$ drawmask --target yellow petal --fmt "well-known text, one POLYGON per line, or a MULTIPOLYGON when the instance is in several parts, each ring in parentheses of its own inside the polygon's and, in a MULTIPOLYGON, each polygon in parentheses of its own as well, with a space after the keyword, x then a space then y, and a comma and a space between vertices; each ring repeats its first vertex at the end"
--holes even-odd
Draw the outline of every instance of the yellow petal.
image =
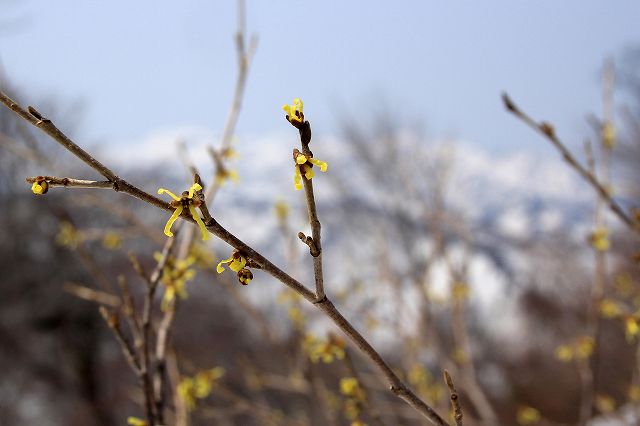
POLYGON ((188 193, 188 198, 192 199, 194 195, 194 192, 202 190, 202 186, 200 184, 196 183, 195 183, 189 188, 188 193))
POLYGON ((37 195, 42 195, 44 191, 44 189, 38 182, 34 182, 31 188, 32 192, 37 195))
POLYGON ((180 199, 180 198, 170 191, 166 189, 162 188, 159 188, 157 192, 160 195, 165 193, 167 194, 176 201, 179 201, 180 199))
POLYGON ((223 265, 223 264, 227 264, 233 261, 233 256, 230 257, 230 258, 223 260, 219 262, 216 269, 217 271, 217 273, 222 273, 225 269, 223 265))
POLYGON ((204 223, 197 212, 195 208, 192 204, 189 204, 189 210, 191 215, 196 222, 199 227, 202 234, 202 240, 204 241, 208 240, 209 236, 209 233, 204 223))
POLYGON ((309 161, 320 168, 321 172, 326 172, 328 167, 328 165, 326 162, 322 161, 312 158, 310 158, 309 161))
POLYGON ((299 190, 302 189, 301 179, 302 179, 299 168, 298 166, 295 166, 294 182, 294 186, 295 190, 299 190))
POLYGON ((237 272, 244 268, 246 264, 246 259, 242 256, 240 256, 239 259, 235 259, 231 262, 229 266, 230 268, 233 272, 237 272))
POLYGON ((311 180, 315 175, 315 172, 310 168, 309 167, 305 173, 305 177, 307 180, 311 180))
POLYGON ((164 231, 165 235, 169 237, 173 237, 173 233, 171 232, 171 228, 173 224, 181 214, 183 210, 183 209, 182 205, 179 205, 175 210, 174 212, 167 222, 165 226, 164 231))
POLYGON ((298 154, 296 157, 296 163, 301 165, 302 164, 306 163, 308 159, 307 158, 304 154, 298 154))

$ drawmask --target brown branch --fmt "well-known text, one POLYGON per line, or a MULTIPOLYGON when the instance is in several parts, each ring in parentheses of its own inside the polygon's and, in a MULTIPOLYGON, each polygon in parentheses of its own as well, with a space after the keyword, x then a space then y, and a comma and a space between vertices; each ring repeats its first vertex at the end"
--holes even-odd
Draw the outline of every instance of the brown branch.
POLYGON ((588 170, 582 165, 578 161, 557 136, 552 126, 548 123, 544 122, 538 123, 525 113, 510 99, 506 93, 503 93, 502 98, 504 104, 507 110, 512 113, 530 127, 537 131, 547 138, 558 150, 562 155, 563 159, 582 177, 586 180, 607 203, 611 211, 624 223, 633 231, 640 233, 640 226, 631 219, 631 218, 617 202, 613 199, 609 190, 588 170))
MULTIPOLYGON (((310 225, 312 233, 311 238, 312 244, 308 241, 308 237, 303 241, 309 246, 311 255, 313 259, 313 264, 317 302, 326 297, 325 295, 323 276, 321 235, 321 224, 318 218, 313 188, 313 184, 311 179, 307 179, 303 176, 302 178, 310 225)), ((309 147, 312 133, 309 121, 306 121, 298 127, 301 141, 302 153, 312 158, 313 154, 309 147)), ((297 163, 295 167, 301 167, 297 163)))
POLYGON ((444 370, 444 378, 447 385, 450 391, 450 398, 452 406, 454 413, 454 417, 456 426, 462 426, 463 424, 462 420, 463 416, 462 410, 460 405, 459 396, 456 389, 453 381, 447 370, 444 370))
POLYGON ((71 283, 64 283, 63 289, 76 297, 93 302, 97 304, 107 306, 112 308, 116 308, 120 307, 120 302, 119 298, 109 293, 92 289, 88 287, 71 283))
POLYGON ((59 186, 77 188, 91 188, 114 189, 115 182, 109 181, 103 181, 83 180, 71 178, 61 178, 50 176, 40 176, 36 177, 26 177, 26 183, 33 183, 37 181, 41 181, 43 179, 47 182, 50 187, 61 187, 59 186))

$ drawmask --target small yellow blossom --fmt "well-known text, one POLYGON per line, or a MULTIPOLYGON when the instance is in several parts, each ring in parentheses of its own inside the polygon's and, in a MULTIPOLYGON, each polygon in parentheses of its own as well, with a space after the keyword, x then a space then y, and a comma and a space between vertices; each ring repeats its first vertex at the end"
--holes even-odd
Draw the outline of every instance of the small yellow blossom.
POLYGON ((289 207, 287 203, 284 201, 280 200, 275 203, 274 207, 276 216, 280 222, 285 222, 288 217, 289 213, 289 207))
POLYGON ((250 283, 253 278, 253 274, 252 273, 249 269, 244 268, 237 272, 237 274, 239 282, 243 285, 247 285, 250 283))
POLYGON ((517 420, 518 424, 525 426, 530 425, 534 425, 538 423, 541 418, 540 412, 536 409, 532 407, 526 406, 522 406, 518 408, 516 416, 517 416, 517 420))
POLYGON ((599 309, 601 314, 604 318, 610 319, 618 317, 622 314, 622 309, 619 304, 615 300, 606 298, 608 299, 603 299, 600 303, 599 309))
POLYGON ((144 420, 137 417, 131 416, 127 418, 127 424, 131 426, 147 426, 147 422, 144 420))
MULTIPOLYGON (((164 286, 165 290, 162 300, 161 309, 166 312, 170 309, 171 305, 177 296, 182 299, 186 299, 188 296, 186 289, 186 283, 194 278, 196 274, 195 270, 190 268, 195 261, 195 257, 189 256, 186 259, 176 260, 171 256, 165 264, 160 281, 164 286)), ((161 262, 163 256, 157 252, 153 254, 157 262, 161 262)))
POLYGON ((469 361, 469 357, 468 355, 463 348, 459 347, 455 347, 452 352, 452 358, 456 363, 461 364, 467 363, 469 361))
POLYGON ((635 402, 640 402, 640 386, 636 384, 632 384, 629 386, 628 393, 628 397, 630 401, 635 402))
POLYGON ((314 164, 319 167, 321 172, 326 172, 328 167, 327 163, 308 156, 295 149, 294 148, 293 154, 295 162, 294 186, 296 190, 302 189, 302 174, 307 180, 311 180, 315 175, 315 174, 312 168, 314 164))
POLYGON ((577 338, 575 342, 575 354, 576 358, 581 359, 588 359, 592 355, 595 346, 595 342, 593 337, 584 335, 577 338))
POLYGON ((470 291, 469 287, 466 283, 462 282, 455 282, 452 286, 451 292, 454 300, 457 301, 462 301, 468 298, 470 291))
POLYGON ((610 121, 606 121, 602 127, 602 141, 606 148, 611 149, 615 146, 616 140, 616 131, 614 125, 610 121))
POLYGON ((615 283, 615 288, 618 295, 624 298, 627 298, 631 297, 634 291, 634 283, 631 277, 628 273, 624 273, 616 276, 615 283))
POLYGON ((595 402, 595 406, 600 412, 605 414, 614 411, 616 406, 615 400, 609 395, 600 394, 596 395, 595 402))
POLYGON ((353 377, 343 377, 340 381, 340 392, 344 395, 359 401, 364 401, 364 393, 357 379, 353 377))
POLYGON ((292 306, 287 309, 288 316, 294 326, 296 330, 303 330, 305 323, 305 318, 300 307, 296 306, 292 306))
POLYGON ((239 251, 235 250, 232 254, 228 259, 223 260, 219 262, 216 269, 218 273, 222 273, 225 269, 224 264, 228 264, 229 268, 234 272, 238 272, 245 267, 247 262, 246 257, 242 255, 239 251))
POLYGON ((177 387, 177 392, 179 396, 185 403, 189 411, 193 410, 196 406, 197 401, 195 391, 195 383, 193 379, 189 377, 181 379, 177 387))
POLYGON ((633 343, 640 332, 640 327, 638 323, 638 318, 634 315, 628 315, 625 320, 625 334, 627 342, 633 343))
POLYGON ((199 198, 194 199, 195 192, 202 190, 202 186, 195 182, 188 190, 183 192, 181 197, 179 197, 167 189, 161 188, 157 191, 158 195, 165 193, 169 195, 173 200, 170 206, 176 209, 165 225, 164 232, 168 237, 173 237, 171 230, 172 225, 180 216, 185 208, 186 208, 201 230, 202 236, 202 240, 208 240, 209 234, 204 223, 195 209, 203 203, 199 198))
POLYGON ((122 243, 122 239, 118 233, 114 232, 107 232, 102 239, 102 243, 103 247, 109 250, 114 250, 119 249, 122 243))
POLYGON ((572 360, 574 356, 574 353, 572 348, 568 345, 561 345, 556 348, 555 353, 555 357, 559 360, 563 362, 568 362, 572 360))
POLYGON ((225 372, 224 367, 215 367, 215 368, 207 370, 202 371, 197 373, 194 378, 194 393, 196 397, 201 399, 209 396, 213 388, 215 381, 224 376, 225 372))
POLYGON ((303 348, 308 355, 312 362, 316 363, 321 360, 325 363, 330 363, 334 361, 334 359, 344 359, 345 355, 345 344, 344 340, 332 334, 330 335, 328 340, 322 340, 310 334, 304 337, 303 348))
POLYGON ((33 183, 31 188, 32 192, 36 195, 42 195, 47 193, 48 191, 49 185, 45 178, 42 176, 38 176, 33 183))
POLYGON ((232 182, 237 183, 239 179, 239 176, 236 170, 230 170, 225 167, 219 167, 216 173, 216 185, 222 186, 227 180, 231 180, 232 182))
POLYGON ((300 98, 295 98, 293 101, 293 105, 286 105, 288 104, 283 105, 282 109, 286 112, 287 116, 287 120, 291 122, 292 124, 297 123, 301 124, 304 120, 303 107, 303 103, 300 98))
POLYGON ((610 246, 610 241, 608 235, 608 231, 606 227, 598 226, 589 236, 589 241, 593 248, 599 251, 605 251, 609 250, 610 246))
POLYGON ((65 221, 60 223, 60 228, 58 233, 56 236, 56 242, 60 245, 75 249, 82 239, 80 234, 78 231, 70 222, 65 221))

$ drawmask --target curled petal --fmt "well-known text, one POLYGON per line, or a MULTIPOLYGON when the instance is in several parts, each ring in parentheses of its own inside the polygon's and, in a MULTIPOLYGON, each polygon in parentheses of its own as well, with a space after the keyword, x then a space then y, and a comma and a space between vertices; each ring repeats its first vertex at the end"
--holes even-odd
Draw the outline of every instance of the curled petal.
POLYGON ((219 262, 216 269, 217 271, 217 273, 222 273, 225 269, 223 265, 226 264, 227 264, 233 261, 233 256, 230 257, 230 258, 223 260, 219 262))
POLYGON ((312 158, 310 158, 309 161, 320 168, 321 172, 326 172, 328 167, 328 165, 326 162, 322 161, 312 158))
POLYGON ((202 190, 202 186, 200 184, 196 183, 195 183, 189 188, 188 193, 188 198, 191 199, 193 198, 194 194, 195 191, 199 191, 202 190))
POLYGON ((296 157, 296 163, 301 165, 302 164, 306 163, 308 159, 307 158, 304 154, 298 154, 296 157))
POLYGON ((312 168, 308 168, 305 173, 305 176, 307 180, 311 180, 315 175, 315 173, 312 168))
POLYGON ((180 199, 180 198, 170 191, 164 188, 159 188, 157 192, 160 195, 165 193, 167 194, 176 201, 179 201, 180 199))
POLYGON ((195 208, 192 204, 188 204, 190 205, 188 207, 191 215, 196 222, 200 229, 202 234, 202 240, 204 241, 208 240, 209 236, 209 234, 204 223, 197 212, 195 208))
POLYGON ((169 237, 173 237, 174 234, 171 232, 171 228, 173 224, 181 214, 183 210, 183 209, 182 205, 179 205, 175 210, 174 212, 167 222, 165 226, 164 231, 165 235, 169 237))
POLYGON ((237 272, 244 268, 246 264, 246 258, 242 256, 239 256, 239 258, 235 259, 231 262, 229 266, 230 268, 233 272, 237 272))
POLYGON ((294 186, 295 190, 299 190, 302 189, 301 178, 301 174, 298 166, 295 167, 294 182, 294 186))

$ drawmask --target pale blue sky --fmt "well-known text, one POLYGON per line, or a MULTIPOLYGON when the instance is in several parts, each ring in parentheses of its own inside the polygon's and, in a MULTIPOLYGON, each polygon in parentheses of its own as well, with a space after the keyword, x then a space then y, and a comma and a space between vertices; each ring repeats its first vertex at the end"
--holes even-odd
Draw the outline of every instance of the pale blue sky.
MULTIPOLYGON (((605 55, 619 55, 624 48, 640 43, 640 2, 566 0, 522 1, 346 1, 248 0, 248 28, 260 36, 238 132, 244 138, 287 131, 279 106, 295 97, 302 97, 316 134, 334 134, 342 107, 357 115, 359 107, 367 114, 384 98, 404 118, 423 121, 432 136, 456 136, 499 151, 542 145, 539 138, 503 111, 498 95, 506 88, 519 103, 535 115, 554 121, 559 132, 579 144, 588 131, 583 118, 589 111, 600 111, 599 69, 605 55)), ((0 58, 10 79, 34 97, 21 100, 26 103, 48 94, 67 101, 85 100, 82 135, 112 143, 134 141, 159 130, 185 126, 205 127, 220 134, 232 92, 236 69, 232 36, 235 26, 235 1, 137 1, 0 0, 0 58)))

